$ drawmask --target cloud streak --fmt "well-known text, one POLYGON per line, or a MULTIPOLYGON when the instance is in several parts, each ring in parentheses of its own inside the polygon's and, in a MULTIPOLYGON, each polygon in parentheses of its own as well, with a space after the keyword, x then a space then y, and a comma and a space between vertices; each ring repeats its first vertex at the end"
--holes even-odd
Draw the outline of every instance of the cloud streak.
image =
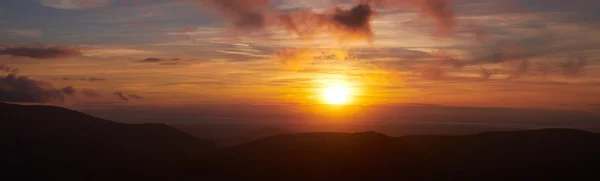
POLYGON ((112 94, 118 98, 118 99, 122 101, 127 102, 130 100, 140 100, 144 99, 144 97, 134 94, 130 94, 128 95, 123 92, 115 92, 112 94))
POLYGON ((110 5, 111 1, 109 0, 40 0, 40 4, 47 7, 61 9, 75 10, 80 9, 84 9, 97 8, 106 6, 110 5))
POLYGON ((81 93, 84 97, 94 98, 97 97, 101 97, 103 96, 99 93, 93 90, 89 89, 83 89, 81 93))
POLYGON ((102 82, 107 80, 103 78, 91 77, 79 77, 81 78, 73 77, 61 77, 63 78, 55 79, 53 80, 60 81, 80 81, 97 82, 102 82))
POLYGON ((80 49, 70 47, 62 46, 55 46, 51 47, 8 47, 0 49, 0 55, 6 55, 16 57, 27 57, 35 59, 55 59, 68 58, 82 55, 80 49))
POLYGON ((42 32, 38 30, 4 30, 7 32, 15 35, 27 37, 34 37, 32 38, 40 37, 42 34, 42 32))

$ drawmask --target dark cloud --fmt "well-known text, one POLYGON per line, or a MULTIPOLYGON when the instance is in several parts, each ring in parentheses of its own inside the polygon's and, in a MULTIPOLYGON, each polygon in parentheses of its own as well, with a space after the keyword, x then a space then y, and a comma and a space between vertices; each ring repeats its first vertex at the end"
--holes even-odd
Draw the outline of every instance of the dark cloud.
POLYGON ((302 37, 312 37, 316 34, 323 33, 328 33, 345 39, 350 38, 355 38, 372 40, 373 32, 371 26, 371 19, 377 13, 371 8, 375 6, 382 9, 397 8, 401 8, 419 11, 435 20, 438 25, 438 34, 448 34, 452 32, 456 23, 454 10, 454 6, 451 0, 357 0, 354 7, 348 9, 336 8, 319 13, 309 10, 302 10, 290 12, 280 12, 270 8, 271 0, 199 0, 203 6, 213 10, 220 14, 227 20, 231 21, 235 29, 239 31, 245 31, 262 30, 267 26, 284 27, 286 30, 302 37))
POLYGON ((138 95, 132 94, 128 96, 130 97, 129 98, 136 100, 144 99, 145 98, 138 95))
POLYGON ((482 79, 487 80, 491 78, 491 77, 497 73, 497 71, 487 69, 483 67, 481 67, 481 69, 480 74, 482 79))
POLYGON ((74 87, 70 86, 66 86, 68 87, 65 87, 61 89, 64 94, 67 95, 71 96, 75 96, 75 95, 77 91, 74 87))
POLYGON ((149 57, 151 58, 142 59, 144 60, 139 60, 139 62, 146 63, 158 63, 164 61, 163 59, 159 58, 149 57))
POLYGON ((129 101, 129 98, 126 96, 125 95, 123 92, 115 92, 112 94, 116 96, 121 100, 127 102, 129 101))
POLYGON ((143 97, 135 94, 131 94, 127 95, 125 93, 121 92, 114 92, 113 95, 114 95, 121 100, 127 102, 130 100, 140 100, 145 98, 143 97))
POLYGON ((412 50, 404 48, 394 48, 376 49, 372 48, 364 49, 355 49, 350 51, 353 57, 357 59, 367 59, 388 58, 392 58, 402 60, 416 60, 426 58, 430 58, 434 56, 431 53, 423 51, 417 50, 412 50))
POLYGON ((7 55, 17 57, 27 57, 37 59, 56 59, 73 57, 82 55, 80 49, 76 48, 62 46, 44 47, 8 47, 0 49, 0 55, 7 55))
POLYGON ((33 80, 25 76, 18 76, 15 74, 11 74, 0 78, 0 101, 13 102, 41 103, 55 101, 65 101, 65 94, 74 93, 75 89, 69 86, 64 88, 60 90, 53 87, 51 83, 42 81, 33 80))
POLYGON ((180 62, 184 60, 179 58, 168 59, 160 58, 150 57, 145 59, 136 61, 136 62, 147 63, 155 63, 159 65, 177 65, 181 64, 180 62))
POLYGON ((322 14, 319 14, 308 11, 283 14, 279 16, 280 23, 289 31, 302 37, 311 37, 319 33, 329 33, 342 38, 363 38, 371 40, 374 34, 371 27, 371 19, 375 12, 372 10, 370 5, 361 3, 350 9, 335 8, 322 14))
POLYGON ((85 97, 91 97, 89 98, 97 97, 101 97, 102 95, 95 91, 90 89, 83 89, 81 92, 81 94, 85 97))
POLYGON ((56 78, 52 80, 69 81, 81 81, 98 82, 105 81, 107 80, 103 78, 91 77, 61 77, 63 78, 56 79, 56 78))
POLYGON ((92 82, 102 81, 106 81, 106 79, 102 78, 90 77, 85 80, 92 82))
POLYGON ((0 65, 0 72, 14 73, 18 73, 21 71, 17 68, 15 68, 5 65, 0 65))

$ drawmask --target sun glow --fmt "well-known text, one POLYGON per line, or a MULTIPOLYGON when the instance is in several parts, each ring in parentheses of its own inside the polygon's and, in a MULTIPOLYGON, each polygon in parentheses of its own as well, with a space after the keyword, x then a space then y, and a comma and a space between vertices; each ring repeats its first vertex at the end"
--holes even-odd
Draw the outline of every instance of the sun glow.
POLYGON ((332 83, 323 88, 322 93, 322 99, 324 103, 334 105, 339 105, 348 104, 350 101, 350 94, 351 92, 349 87, 341 83, 337 82, 338 83, 332 83))

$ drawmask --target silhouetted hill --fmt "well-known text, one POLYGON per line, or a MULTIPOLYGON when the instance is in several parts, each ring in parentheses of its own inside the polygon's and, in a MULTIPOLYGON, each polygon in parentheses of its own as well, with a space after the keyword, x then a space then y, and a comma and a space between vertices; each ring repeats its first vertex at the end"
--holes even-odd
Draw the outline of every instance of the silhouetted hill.
POLYGON ((289 135, 279 135, 223 150, 222 155, 224 160, 223 169, 228 179, 279 180, 452 180, 571 180, 593 176, 600 160, 600 135, 581 131, 565 129, 547 129, 543 130, 504 132, 495 132, 466 136, 411 136, 395 138, 372 132, 350 134, 346 133, 312 133, 289 135))
POLYGON ((245 143, 275 135, 285 133, 295 133, 293 131, 275 126, 256 124, 251 124, 247 125, 241 124, 240 125, 234 124, 174 124, 172 126, 195 137, 213 140, 216 144, 218 148, 224 148, 245 143))
MULTIPOLYGON (((491 132, 462 136, 414 136, 392 137, 376 132, 342 133, 315 133, 281 134, 216 151, 213 142, 198 139, 162 124, 143 124, 137 125, 117 123, 92 117, 78 112, 51 106, 24 106, 0 103, 1 128, 1 163, 7 176, 19 176, 19 180, 40 180, 60 178, 65 180, 302 180, 522 180, 594 180, 600 159, 600 134, 568 129, 553 129, 495 132, 491 132)), ((269 134, 280 131, 268 129, 269 134)))
POLYGON ((209 154, 215 150, 215 145, 211 141, 201 140, 163 124, 124 124, 101 119, 63 108, 48 106, 26 106, 0 103, 0 113, 2 125, 0 129, 1 140, 3 140, 3 162, 15 170, 31 172, 25 175, 67 176, 87 176, 122 173, 130 172, 165 173, 172 173, 168 169, 188 164, 192 161, 201 161, 209 154))

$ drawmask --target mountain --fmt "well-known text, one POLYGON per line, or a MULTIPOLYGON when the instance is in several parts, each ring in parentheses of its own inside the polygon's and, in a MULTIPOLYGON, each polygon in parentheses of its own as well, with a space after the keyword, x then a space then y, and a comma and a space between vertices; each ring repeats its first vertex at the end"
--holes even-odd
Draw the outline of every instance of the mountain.
POLYGON ((242 124, 175 124, 170 126, 172 126, 195 137, 209 139, 215 142, 218 148, 225 148, 245 143, 275 135, 285 133, 293 133, 297 132, 290 129, 285 129, 278 126, 273 126, 257 124, 250 124, 248 125, 242 124))
POLYGON ((86 115, 82 113, 62 108, 49 106, 28 106, 0 103, 0 115, 1 119, 0 136, 3 144, 2 153, 3 164, 16 171, 22 172, 27 171, 28 175, 66 177, 86 177, 93 178, 108 174, 149 173, 156 175, 165 175, 184 171, 173 168, 188 164, 200 167, 196 162, 203 162, 209 154, 215 151, 215 144, 211 141, 201 140, 163 124, 124 124, 105 120, 86 115))
POLYGON ((396 138, 373 132, 353 133, 311 133, 279 135, 233 147, 220 152, 224 161, 222 165, 228 180, 575 180, 575 178, 590 178, 594 176, 600 159, 600 135, 582 131, 563 129, 545 129, 541 130, 502 132, 494 132, 465 136, 409 136, 396 138))
MULTIPOLYGON (((48 106, 28 106, 0 103, 0 140, 2 144, 0 158, 4 173, 2 178, 18 178, 22 180, 224 180, 521 180, 592 180, 600 162, 600 134, 570 129, 551 129, 493 132, 459 136, 412 136, 392 137, 376 132, 341 133, 323 132, 288 134, 279 134, 223 149, 216 149, 213 142, 196 138, 171 127, 161 124, 125 124, 104 120, 63 108, 48 106)), ((248 133, 249 137, 270 134, 286 130, 269 129, 248 133)))

